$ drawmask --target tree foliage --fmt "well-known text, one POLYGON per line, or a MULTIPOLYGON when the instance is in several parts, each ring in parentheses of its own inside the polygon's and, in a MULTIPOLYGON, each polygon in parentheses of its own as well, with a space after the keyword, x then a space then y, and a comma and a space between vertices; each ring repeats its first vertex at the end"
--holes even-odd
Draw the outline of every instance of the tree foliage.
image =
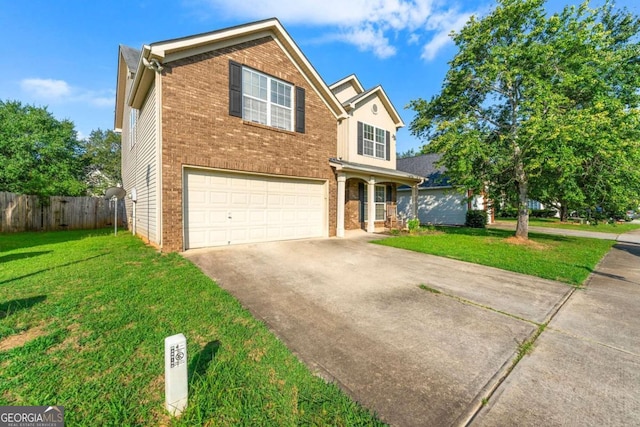
POLYGON ((560 13, 546 16, 543 0, 499 0, 496 9, 482 19, 473 19, 453 38, 459 50, 453 60, 440 93, 428 101, 417 99, 409 104, 417 112, 410 129, 415 135, 430 140, 424 151, 442 153, 442 163, 455 183, 479 192, 485 189, 493 200, 508 199, 518 207, 517 236, 526 238, 528 234, 528 199, 533 198, 566 206, 596 206, 617 209, 636 201, 640 192, 640 91, 640 46, 637 39, 640 27, 640 20, 625 10, 617 11, 609 1, 599 8, 590 9, 588 1, 579 6, 568 6, 560 13))
POLYGON ((122 182, 121 175, 121 135, 111 130, 104 130, 98 129, 91 132, 88 138, 81 141, 81 145, 83 153, 82 158, 84 165, 84 169, 85 181, 88 186, 89 193, 96 195, 103 195, 105 190, 122 182))
POLYGON ((67 120, 57 121, 47 109, 23 104, 17 101, 0 102, 0 191, 37 195, 43 197, 54 195, 63 195, 74 196, 84 194, 86 187, 82 181, 83 166, 79 156, 80 149, 73 123, 67 120))
POLYGON ((398 159, 414 157, 420 154, 420 151, 415 150, 413 147, 403 152, 398 152, 397 151, 396 156, 398 159))

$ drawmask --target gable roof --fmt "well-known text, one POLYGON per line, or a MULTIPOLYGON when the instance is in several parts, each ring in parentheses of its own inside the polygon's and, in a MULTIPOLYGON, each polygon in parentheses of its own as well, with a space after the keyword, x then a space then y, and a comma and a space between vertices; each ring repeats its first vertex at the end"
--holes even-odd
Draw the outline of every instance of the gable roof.
POLYGON ((124 45, 120 45, 120 51, 125 62, 128 68, 133 72, 137 72, 138 66, 138 62, 140 58, 141 51, 137 49, 124 45))
POLYGON ((138 69, 127 101, 129 105, 138 108, 142 105, 147 92, 153 81, 155 71, 165 63, 249 41, 265 37, 272 37, 278 44, 338 120, 346 118, 347 114, 343 107, 276 17, 269 19, 200 34, 157 42, 143 46, 139 61, 138 69))
POLYGON ((420 188, 448 187, 452 186, 446 174, 446 168, 442 166, 438 166, 437 163, 441 158, 441 154, 427 154, 418 156, 405 158, 398 158, 396 161, 396 168, 399 170, 427 178, 420 186, 420 188))
POLYGON ((125 105, 126 101, 127 78, 130 73, 137 74, 141 51, 125 45, 120 45, 118 53, 117 79, 116 84, 115 112, 114 121, 114 128, 117 132, 122 129, 122 125, 125 105))
POLYGON ((347 83, 351 85, 358 94, 364 92, 364 88, 360 82, 355 74, 352 74, 328 86, 332 91, 336 88, 347 83))
POLYGON ((381 85, 376 86, 366 91, 362 90, 362 86, 355 75, 354 74, 331 85, 332 89, 350 80, 355 82, 359 85, 360 91, 355 91, 359 93, 342 103, 343 107, 348 111, 358 108, 358 104, 363 102, 374 96, 378 98, 391 117, 397 129, 398 128, 404 127, 404 122, 384 90, 381 85))

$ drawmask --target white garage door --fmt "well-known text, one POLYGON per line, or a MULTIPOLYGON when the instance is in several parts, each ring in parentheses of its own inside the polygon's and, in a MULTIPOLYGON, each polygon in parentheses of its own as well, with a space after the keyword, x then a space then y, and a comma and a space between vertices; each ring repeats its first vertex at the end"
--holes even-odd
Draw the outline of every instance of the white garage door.
MULTIPOLYGON (((418 216, 422 224, 464 225, 466 218, 467 204, 464 198, 461 194, 450 189, 420 189, 418 197, 418 216)), ((411 211, 411 191, 399 192, 398 211, 409 218, 411 211)))
POLYGON ((195 170, 190 170, 185 173, 185 245, 186 249, 235 244, 317 237, 324 236, 326 207, 324 182, 195 170))

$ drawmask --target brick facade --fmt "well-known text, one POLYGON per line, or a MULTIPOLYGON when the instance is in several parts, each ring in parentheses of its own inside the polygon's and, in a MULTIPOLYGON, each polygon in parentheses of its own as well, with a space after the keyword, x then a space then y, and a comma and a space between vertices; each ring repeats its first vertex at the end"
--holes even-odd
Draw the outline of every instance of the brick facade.
MULTIPOLYGON (((366 229, 366 223, 361 221, 361 203, 359 191, 359 183, 364 183, 366 192, 366 185, 365 181, 355 178, 347 180, 345 188, 345 230, 366 229)), ((387 185, 391 185, 391 199, 394 203, 397 199, 397 191, 396 184, 384 184, 387 185)), ((376 227, 384 227, 384 221, 375 221, 376 227)))
POLYGON ((361 223, 360 212, 359 187, 358 183, 363 182, 357 179, 350 179, 346 181, 345 196, 345 230, 351 230, 363 228, 363 223, 361 223))
POLYGON ((161 76, 162 100, 162 245, 164 251, 183 251, 183 166, 202 167, 286 176, 322 179, 328 182, 328 199, 329 236, 336 236, 336 209, 337 185, 334 173, 327 160, 337 153, 336 118, 272 38, 264 38, 165 64, 161 76), (289 132, 247 122, 229 115, 229 63, 230 59, 305 89, 306 95, 306 133, 289 132))

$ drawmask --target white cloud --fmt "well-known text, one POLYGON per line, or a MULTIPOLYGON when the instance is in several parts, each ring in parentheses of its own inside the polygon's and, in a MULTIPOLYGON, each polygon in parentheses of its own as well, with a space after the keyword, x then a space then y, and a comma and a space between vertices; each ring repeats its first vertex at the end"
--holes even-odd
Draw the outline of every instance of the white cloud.
POLYGON ((115 98, 113 90, 94 91, 72 86, 63 80, 46 79, 38 78, 28 78, 23 80, 19 83, 22 90, 37 101, 48 103, 83 103, 97 108, 113 107, 115 103, 115 98))
POLYGON ((424 42, 422 58, 428 61, 433 59, 450 41, 449 33, 453 30, 459 30, 473 13, 469 11, 460 11, 454 2, 446 2, 442 0, 351 0, 347 2, 343 0, 246 0, 242 2, 231 2, 227 0, 199 0, 199 4, 204 4, 212 8, 215 13, 231 18, 251 20, 275 16, 288 25, 309 25, 329 28, 330 33, 319 38, 322 41, 340 41, 354 45, 364 51, 370 51, 379 58, 387 58, 396 54, 396 48, 390 43, 389 34, 393 34, 395 39, 405 33, 408 44, 424 42))
POLYGON ((69 85, 65 81, 61 80, 31 78, 29 79, 25 79, 21 81, 21 87, 25 92, 38 97, 51 100, 57 100, 69 96, 71 92, 69 85))
POLYGON ((440 16, 435 16, 427 21, 427 29, 435 31, 435 34, 428 43, 424 45, 421 57, 427 61, 433 60, 444 47, 451 42, 450 32, 454 31, 457 32, 463 28, 468 21, 472 14, 468 13, 450 12, 440 16))
POLYGON ((335 39, 357 46, 360 50, 365 51, 371 50, 378 58, 386 58, 395 55, 396 49, 389 44, 389 40, 384 35, 383 31, 375 28, 371 25, 366 25, 356 28, 351 28, 340 34, 335 35, 335 39))

